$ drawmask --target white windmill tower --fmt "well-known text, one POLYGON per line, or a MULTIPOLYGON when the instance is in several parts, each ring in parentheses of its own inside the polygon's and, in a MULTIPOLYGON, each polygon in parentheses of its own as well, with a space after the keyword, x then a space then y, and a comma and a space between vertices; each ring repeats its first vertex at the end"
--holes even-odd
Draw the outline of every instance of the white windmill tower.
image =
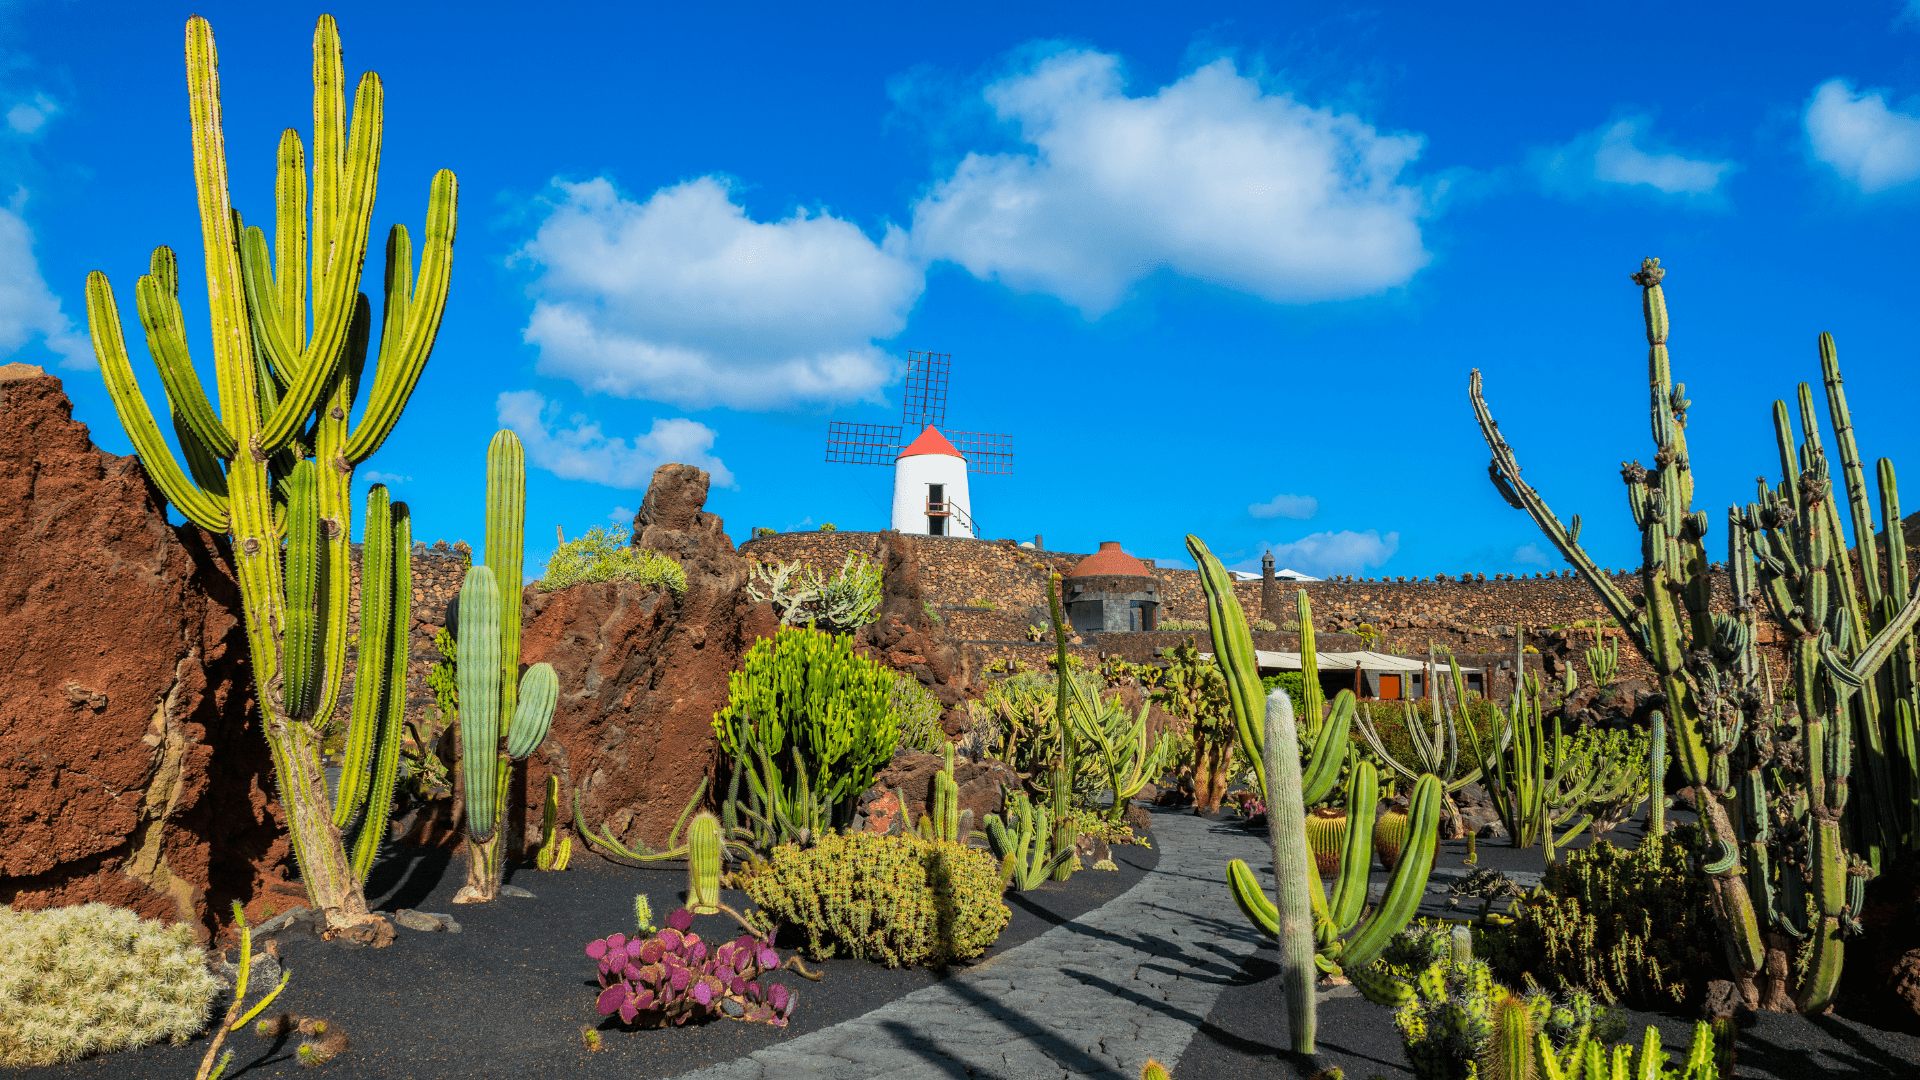
POLYGON ((970 474, 1009 475, 1012 468, 1011 440, 1008 436, 970 432, 942 432, 951 355, 909 351, 909 370, 904 394, 902 422, 899 426, 830 422, 826 461, 833 463, 892 465, 896 469, 890 528, 909 534, 974 538, 979 534, 968 480, 970 474), (917 433, 910 443, 901 445, 903 432, 917 433))

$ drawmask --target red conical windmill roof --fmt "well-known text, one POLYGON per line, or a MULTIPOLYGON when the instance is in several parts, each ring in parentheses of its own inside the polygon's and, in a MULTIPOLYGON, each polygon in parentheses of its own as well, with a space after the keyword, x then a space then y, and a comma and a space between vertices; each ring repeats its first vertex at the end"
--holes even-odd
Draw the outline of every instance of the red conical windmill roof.
POLYGON ((944 455, 966 460, 935 427, 929 425, 920 433, 918 437, 899 454, 897 459, 911 456, 926 455, 944 455))

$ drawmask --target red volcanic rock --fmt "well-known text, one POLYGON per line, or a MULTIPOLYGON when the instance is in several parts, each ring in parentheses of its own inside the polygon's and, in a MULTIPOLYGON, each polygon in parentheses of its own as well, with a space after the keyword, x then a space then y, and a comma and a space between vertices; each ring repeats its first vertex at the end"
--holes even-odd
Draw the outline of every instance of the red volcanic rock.
MULTIPOLYGON (((861 801, 867 830, 887 833, 892 827, 899 808, 896 793, 905 798, 916 827, 920 817, 933 809, 933 776, 944 767, 944 756, 901 749, 875 777, 874 784, 861 801)), ((1021 779, 1005 764, 993 760, 974 761, 957 756, 953 773, 959 790, 959 811, 972 811, 973 829, 984 830, 986 815, 1000 813, 1004 805, 1003 786, 1016 791, 1021 789, 1021 779)))
POLYGON ((211 932, 237 898, 255 914, 269 903, 284 909, 304 894, 288 882, 289 845, 271 789, 271 764, 253 707, 247 648, 225 538, 167 524, 164 501, 134 459, 97 451, 57 379, 21 363, 0 368, 0 837, 0 901, 30 909, 102 901, 211 932))
POLYGON ((579 790, 586 823, 596 832, 604 822, 623 843, 664 846, 681 811, 701 781, 714 775, 717 755, 710 719, 728 700, 728 677, 755 639, 772 636, 778 624, 769 604, 755 604, 746 596, 747 563, 736 555, 719 517, 702 509, 709 483, 707 474, 691 466, 670 463, 657 469, 634 525, 634 543, 665 553, 680 563, 688 580, 684 594, 627 583, 586 584, 546 594, 530 586, 524 594, 522 661, 552 663, 561 682, 551 735, 529 761, 525 784, 514 804, 520 825, 508 835, 537 837, 547 775, 560 776, 565 814, 571 816, 574 791, 579 790))

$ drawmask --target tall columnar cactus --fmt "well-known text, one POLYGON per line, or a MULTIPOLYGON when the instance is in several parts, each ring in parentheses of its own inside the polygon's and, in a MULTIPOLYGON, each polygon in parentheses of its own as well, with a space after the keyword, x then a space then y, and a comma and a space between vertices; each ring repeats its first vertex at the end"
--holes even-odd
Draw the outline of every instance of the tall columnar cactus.
POLYGON ((1063 860, 1056 859, 1052 876, 1055 881, 1067 881, 1078 866, 1078 860, 1073 854, 1077 838, 1071 825, 1069 800, 1071 779, 1076 773, 1074 737, 1070 727, 1070 686, 1074 681, 1068 662, 1067 633, 1059 597, 1061 575, 1055 573, 1049 577, 1048 596, 1052 629, 1056 646, 1056 727, 1060 740, 1059 753, 1051 778, 1052 815, 1054 828, 1052 846, 1055 856, 1065 853, 1068 857, 1063 860))
MULTIPOLYGON (((349 125, 338 31, 331 16, 320 17, 314 36, 314 161, 310 190, 302 139, 289 128, 278 148, 274 237, 243 223, 230 202, 214 37, 206 20, 196 16, 186 26, 187 81, 219 409, 208 399, 189 353, 175 253, 160 246, 136 289, 137 306, 185 461, 184 470, 166 443, 133 374, 112 289, 103 272, 88 275, 88 323, 108 392, 150 479, 191 523, 231 536, 258 698, 302 879, 314 907, 336 928, 368 920, 361 876, 345 849, 320 762, 321 737, 338 702, 345 665, 353 472, 391 433, 429 356, 446 305, 458 184, 444 169, 433 177, 418 277, 408 231, 395 225, 388 238, 383 310, 372 381, 359 424, 352 423, 372 336, 372 308, 360 290, 382 135, 383 85, 373 72, 360 78, 349 125)), ((385 757, 368 749, 382 743, 366 728, 358 760, 385 757)))
POLYGON ((723 844, 721 822, 710 812, 704 810, 695 815, 688 831, 688 886, 686 908, 696 914, 716 914, 721 910, 719 878, 723 844))
POLYGON ((1660 710, 1654 710, 1650 718, 1649 761, 1648 779, 1650 804, 1647 829, 1647 836, 1658 837, 1665 835, 1665 814, 1669 799, 1665 793, 1664 780, 1667 769, 1665 716, 1660 710))
MULTIPOLYGON (((1307 846, 1295 726, 1291 703, 1284 690, 1276 690, 1265 702, 1264 742, 1266 747, 1265 770, 1269 782, 1268 815, 1271 859, 1275 870, 1275 934, 1279 949, 1281 974, 1280 987, 1289 1021, 1289 1045, 1296 1054, 1314 1055, 1317 1029, 1316 917, 1325 904, 1315 905, 1310 896, 1321 889, 1318 874, 1307 846)), ((1350 830, 1350 842, 1366 830, 1350 830)))
POLYGON ((1912 630, 1920 614, 1920 593, 1909 588, 1892 466, 1879 462, 1882 525, 1891 565, 1881 569, 1869 498, 1830 336, 1820 340, 1828 413, 1841 460, 1859 569, 1850 557, 1809 388, 1801 387, 1798 437, 1784 402, 1773 410, 1784 480, 1747 507, 1729 509, 1726 571, 1734 600, 1731 611, 1712 610, 1712 568, 1705 550, 1709 516, 1691 509, 1692 478, 1685 434, 1688 400, 1671 378, 1663 269, 1650 258, 1637 274, 1647 332, 1655 467, 1630 464, 1622 472, 1642 546, 1639 596, 1628 597, 1579 546, 1580 518, 1565 527, 1528 484, 1481 395, 1478 370, 1470 378, 1470 397, 1493 459, 1489 474, 1509 503, 1524 510, 1588 582, 1647 663, 1667 700, 1668 739, 1686 780, 1699 795, 1713 908, 1733 974, 1749 1005, 1817 1011, 1830 1005, 1840 970, 1840 936, 1851 927, 1872 862, 1916 846, 1920 784, 1912 630), (1754 645, 1756 608, 1762 596, 1787 631, 1798 722, 1792 724, 1762 688, 1754 645), (1808 972, 1789 1001, 1791 958, 1763 930, 1813 936, 1808 972), (1809 890, 1819 914, 1812 926, 1804 915, 1809 890), (1847 851, 1847 827, 1864 859, 1847 851))
POLYGON ((505 852, 498 832, 505 817, 511 764, 525 759, 544 741, 550 729, 558 693, 558 676, 549 664, 535 664, 522 675, 518 669, 519 615, 524 519, 524 454, 517 436, 504 429, 493 438, 488 455, 486 563, 468 568, 459 597, 458 666, 461 740, 469 862, 468 881, 455 897, 457 903, 489 901, 496 895, 505 852))

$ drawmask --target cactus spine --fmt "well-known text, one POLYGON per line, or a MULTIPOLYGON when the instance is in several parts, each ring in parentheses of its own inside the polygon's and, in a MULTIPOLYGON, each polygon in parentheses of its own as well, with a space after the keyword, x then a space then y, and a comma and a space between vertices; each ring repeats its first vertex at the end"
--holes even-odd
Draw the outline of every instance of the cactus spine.
POLYGON ((704 810, 694 816, 688 831, 688 878, 687 909, 696 914, 717 914, 720 910, 720 889, 719 880, 722 851, 721 822, 712 813, 704 810))
POLYGON ((469 567, 460 594, 457 672, 469 863, 467 884, 456 894, 455 903, 491 901, 497 892, 504 857, 499 830, 504 819, 512 763, 522 761, 543 742, 550 729, 558 692, 558 677, 549 664, 536 664, 520 675, 518 655, 524 514, 524 453, 517 435, 504 429, 493 438, 488 453, 486 564, 469 567))
POLYGON ((321 16, 313 37, 315 134, 310 218, 304 146, 291 129, 279 141, 274 244, 259 227, 244 227, 230 202, 214 37, 207 21, 196 16, 186 24, 186 60, 194 170, 202 228, 219 409, 210 402, 189 355, 176 258, 171 248, 156 248, 134 294, 185 461, 184 469, 164 439, 132 371, 112 287, 98 270, 86 282, 89 328, 107 389, 148 476, 187 519, 212 532, 231 535, 256 688, 293 846, 312 905, 336 928, 368 921, 362 880, 346 850, 319 760, 321 736, 337 704, 345 668, 352 473, 390 434, 431 352, 447 296, 458 186, 450 171, 433 179, 422 259, 416 280, 408 231, 396 225, 388 241, 387 296, 371 388, 360 424, 351 424, 371 335, 371 308, 359 291, 380 151, 383 91, 377 74, 361 76, 349 124, 338 32, 332 17, 321 16), (311 253, 311 329, 307 291, 311 253))

